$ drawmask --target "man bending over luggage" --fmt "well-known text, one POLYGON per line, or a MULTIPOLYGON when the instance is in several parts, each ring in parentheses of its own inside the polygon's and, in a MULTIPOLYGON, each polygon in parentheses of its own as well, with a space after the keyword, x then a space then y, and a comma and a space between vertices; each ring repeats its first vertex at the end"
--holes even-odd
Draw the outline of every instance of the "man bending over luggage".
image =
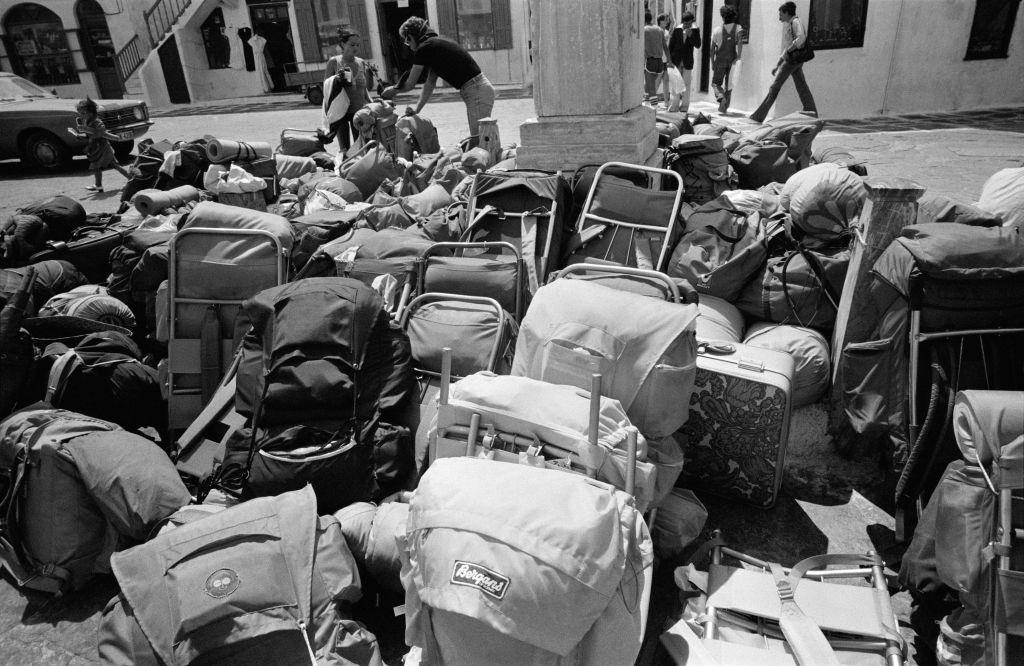
POLYGON ((471 138, 470 147, 475 147, 479 139, 479 120, 490 116, 495 101, 495 92, 492 85, 468 51, 457 43, 438 36, 425 19, 413 16, 406 20, 399 28, 399 35, 407 46, 413 51, 413 65, 407 76, 398 85, 386 88, 380 95, 386 99, 392 99, 397 93, 413 90, 424 69, 429 71, 416 106, 406 108, 406 115, 417 115, 431 98, 438 77, 442 78, 458 90, 466 106, 471 138))

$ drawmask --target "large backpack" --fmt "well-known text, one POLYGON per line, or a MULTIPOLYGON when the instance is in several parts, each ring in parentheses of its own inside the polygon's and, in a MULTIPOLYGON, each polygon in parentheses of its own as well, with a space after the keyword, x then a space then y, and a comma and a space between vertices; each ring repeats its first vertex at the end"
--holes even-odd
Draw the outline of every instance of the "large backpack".
POLYGON ((0 425, 0 487, 4 493, 0 506, 0 557, 19 585, 53 594, 81 588, 95 572, 106 570, 108 559, 119 538, 141 543, 158 522, 188 503, 191 497, 168 458, 153 442, 122 430, 115 424, 63 410, 50 409, 43 403, 8 416, 0 425))
POLYGON ((733 301, 751 279, 762 271, 769 253, 769 245, 777 231, 781 231, 781 225, 763 219, 759 213, 741 211, 724 195, 697 208, 687 219, 687 229, 673 250, 667 270, 670 276, 686 279, 701 293, 733 301))
POLYGON ((351 617, 350 605, 361 596, 359 572, 336 519, 331 516, 318 517, 312 490, 304 489, 275 497, 256 499, 208 516, 192 511, 194 519, 162 533, 149 542, 118 554, 110 561, 122 593, 105 608, 99 632, 99 658, 106 664, 289 664, 304 663, 380 665, 381 659, 375 637, 351 617))
POLYGON ((87 217, 86 211, 80 203, 69 197, 61 195, 57 195, 22 206, 17 212, 21 214, 38 216, 46 225, 49 231, 49 239, 55 241, 67 241, 76 228, 85 224, 87 217))
POLYGON ((423 664, 633 664, 644 636, 647 599, 653 556, 649 532, 630 495, 579 475, 522 465, 467 458, 439 459, 424 475, 411 500, 406 532, 399 540, 403 556, 402 580, 406 590, 406 642, 422 648, 423 664))
POLYGON ((719 196, 724 192, 736 186, 736 178, 733 172, 721 138, 714 136, 687 134, 675 138, 664 154, 663 167, 677 172, 682 176, 684 189, 683 199, 695 205, 701 205, 719 196))

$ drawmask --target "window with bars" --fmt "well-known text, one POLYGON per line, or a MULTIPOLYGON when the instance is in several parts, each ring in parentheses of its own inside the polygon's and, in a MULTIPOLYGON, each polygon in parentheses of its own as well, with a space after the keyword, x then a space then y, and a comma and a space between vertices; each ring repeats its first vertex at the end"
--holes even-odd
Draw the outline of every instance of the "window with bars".
POLYGON ((512 48, 511 27, 511 18, 508 0, 438 0, 438 29, 441 35, 456 41, 469 51, 480 50, 506 50, 512 48))

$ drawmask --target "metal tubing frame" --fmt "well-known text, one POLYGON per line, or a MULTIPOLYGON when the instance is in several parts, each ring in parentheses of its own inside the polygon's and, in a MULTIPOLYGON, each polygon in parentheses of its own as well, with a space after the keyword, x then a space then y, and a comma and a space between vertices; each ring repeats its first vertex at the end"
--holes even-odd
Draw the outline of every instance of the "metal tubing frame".
POLYGON ((583 206, 579 220, 576 227, 577 232, 581 232, 587 220, 593 220, 617 227, 624 227, 636 230, 643 230, 655 232, 664 232, 665 236, 655 269, 661 269, 668 254, 672 228, 676 223, 681 205, 683 192, 683 184, 682 177, 677 172, 671 170, 613 161, 605 163, 598 168, 583 206), (622 221, 614 220, 589 213, 600 179, 608 167, 618 167, 640 171, 653 175, 668 176, 674 178, 677 184, 671 216, 665 227, 622 221))
MULTIPOLYGON (((179 298, 177 294, 178 268, 177 245, 183 237, 194 235, 252 237, 261 237, 270 242, 274 249, 277 258, 276 267, 276 279, 278 285, 285 284, 287 276, 288 253, 278 237, 270 231, 262 229, 227 229, 203 227, 195 227, 179 230, 170 240, 168 246, 168 316, 169 320, 168 337, 169 343, 179 338, 176 333, 177 313, 177 304, 240 305, 247 299, 211 299, 179 298)), ((192 395, 196 392, 191 390, 181 393, 175 389, 174 378, 176 373, 168 372, 168 395, 192 395)))
POLYGON ((576 274, 583 274, 589 272, 598 272, 613 275, 623 275, 647 278, 659 282, 666 287, 671 301, 681 304, 681 297, 677 286, 665 273, 655 270, 642 269, 634 267, 618 266, 602 264, 576 263, 562 269, 554 274, 554 279, 566 278, 576 274))
MULTIPOLYGON (((416 307, 424 303, 443 301, 454 301, 493 306, 499 318, 500 330, 504 330, 506 313, 499 303, 495 299, 486 297, 461 295, 441 292, 428 292, 415 297, 403 310, 399 324, 403 331, 407 328, 409 317, 416 307)), ((442 369, 441 373, 418 369, 416 371, 432 377, 444 377, 445 359, 447 359, 449 377, 451 372, 451 347, 444 347, 442 351, 442 369)), ((498 354, 500 350, 501 336, 495 338, 493 346, 489 355, 487 371, 493 371, 498 359, 498 354)))

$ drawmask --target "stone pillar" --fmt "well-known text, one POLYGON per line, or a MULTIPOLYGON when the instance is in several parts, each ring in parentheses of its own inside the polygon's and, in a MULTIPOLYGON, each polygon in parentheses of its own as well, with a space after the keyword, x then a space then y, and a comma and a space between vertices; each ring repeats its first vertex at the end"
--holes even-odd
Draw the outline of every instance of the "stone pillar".
POLYGON ((531 168, 572 170, 581 165, 614 161, 645 164, 658 147, 654 109, 641 105, 643 82, 643 3, 639 0, 530 0, 530 20, 534 73, 534 101, 538 118, 527 120, 520 128, 521 144, 517 152, 517 166, 531 168))
POLYGON ((918 208, 917 201, 926 190, 912 181, 897 178, 889 180, 873 179, 869 177, 865 182, 867 198, 860 216, 862 222, 860 235, 853 237, 851 259, 846 276, 835 324, 832 343, 833 373, 834 378, 842 349, 845 344, 865 341, 877 322, 871 321, 867 314, 869 304, 866 299, 866 288, 871 279, 870 272, 876 260, 899 234, 904 227, 916 223, 918 208))

